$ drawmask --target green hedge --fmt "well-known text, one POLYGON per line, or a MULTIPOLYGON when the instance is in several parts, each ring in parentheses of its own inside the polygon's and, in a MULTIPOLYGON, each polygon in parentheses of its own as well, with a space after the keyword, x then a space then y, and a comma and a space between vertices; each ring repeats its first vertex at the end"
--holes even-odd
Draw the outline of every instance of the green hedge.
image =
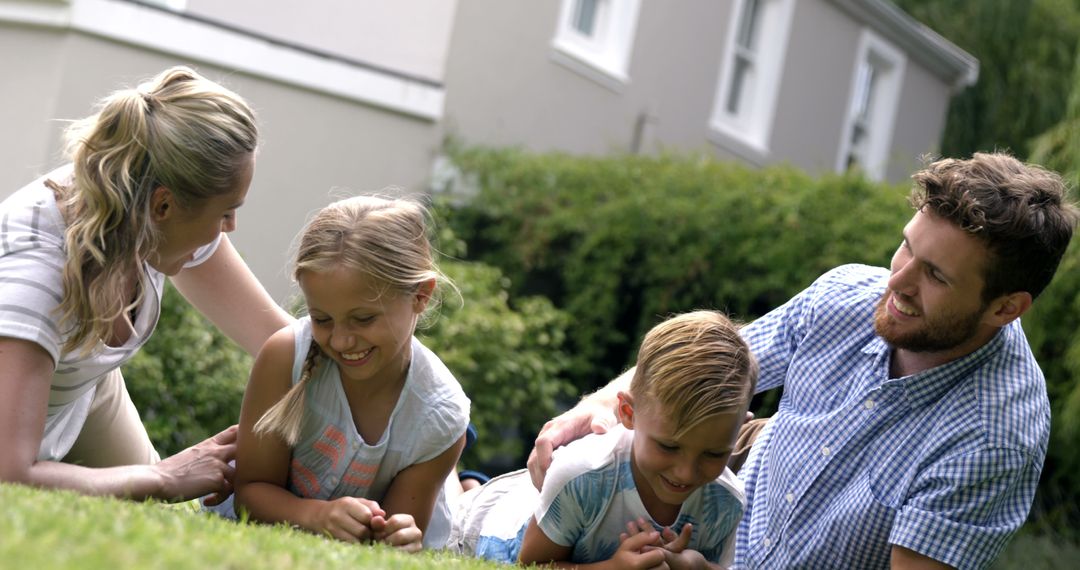
POLYGON ((558 405, 573 393, 571 385, 562 378, 567 365, 563 347, 568 319, 546 299, 539 297, 520 298, 511 305, 506 289, 507 282, 498 269, 475 263, 444 263, 443 268, 462 289, 464 304, 447 301, 435 326, 419 333, 421 340, 438 355, 459 380, 472 402, 471 420, 481 435, 478 444, 463 455, 464 466, 501 472, 521 465, 540 426, 559 411, 558 405))
POLYGON ((1074 239, 1052 283, 1036 301, 1022 322, 1036 357, 1046 377, 1052 417, 1049 449, 1036 500, 1035 511, 1042 530, 1056 535, 1064 534, 1080 542, 1080 451, 1075 444, 1080 438, 1080 240, 1074 239))
POLYGON ((156 331, 136 356, 122 368, 128 390, 153 442, 163 457, 172 454, 204 439, 237 422, 244 389, 252 361, 250 356, 226 337, 190 305, 170 284, 165 288, 159 322, 156 331))
POLYGON ((901 228, 909 216, 904 188, 872 184, 855 175, 812 178, 793 168, 752 169, 697 157, 582 157, 472 148, 453 150, 453 158, 469 186, 440 189, 450 195, 467 195, 447 217, 457 234, 469 244, 471 259, 502 268, 511 279, 514 295, 544 294, 573 317, 568 340, 572 379, 579 390, 595 389, 632 362, 639 338, 665 315, 704 307, 723 308, 741 319, 752 319, 786 300, 828 268, 847 262, 885 264, 899 243, 901 228))

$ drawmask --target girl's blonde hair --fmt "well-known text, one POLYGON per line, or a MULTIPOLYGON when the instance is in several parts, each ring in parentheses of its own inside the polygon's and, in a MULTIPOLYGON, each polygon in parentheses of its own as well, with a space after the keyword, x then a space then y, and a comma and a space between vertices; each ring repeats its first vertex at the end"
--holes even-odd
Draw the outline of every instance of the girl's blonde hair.
MULTIPOLYGON (((422 284, 433 280, 454 288, 453 284, 437 267, 428 234, 428 211, 423 205, 410 199, 357 196, 332 203, 318 212, 302 231, 298 243, 293 278, 298 281, 304 272, 323 272, 344 268, 355 271, 370 278, 387 295, 415 294, 422 284)), ((288 393, 259 419, 254 428, 257 434, 275 433, 290 446, 298 441, 302 421, 306 388, 320 363, 322 353, 317 344, 312 342, 305 361, 301 377, 288 393)), ((426 311, 431 312, 438 304, 438 295, 434 293, 426 311)))
POLYGON ((657 405, 675 420, 675 438, 680 437, 701 422, 717 414, 746 410, 754 393, 758 376, 758 365, 748 346, 739 334, 737 325, 721 313, 712 311, 696 311, 673 317, 657 325, 648 332, 639 350, 635 373, 629 388, 635 402, 645 402, 649 405, 657 405))
POLYGON ((98 113, 73 123, 65 132, 66 150, 74 165, 73 181, 67 186, 48 180, 68 223, 65 240, 68 256, 63 269, 63 297, 57 312, 69 328, 63 350, 89 352, 99 340, 108 338, 113 322, 140 304, 146 294, 146 284, 142 282, 142 263, 155 251, 159 237, 151 216, 151 198, 156 188, 165 186, 184 209, 197 210, 209 198, 223 194, 235 186, 242 162, 257 149, 257 130, 252 109, 237 95, 186 67, 173 67, 135 88, 118 91, 100 101, 98 113), (117 292, 125 291, 134 286, 135 298, 125 298, 117 292))

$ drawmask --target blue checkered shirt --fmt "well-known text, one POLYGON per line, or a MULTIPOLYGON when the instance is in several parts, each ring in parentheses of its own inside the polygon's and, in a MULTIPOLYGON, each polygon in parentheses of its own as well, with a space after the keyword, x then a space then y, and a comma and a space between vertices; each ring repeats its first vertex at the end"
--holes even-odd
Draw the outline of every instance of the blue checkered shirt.
POLYGON ((759 390, 785 386, 778 410, 761 434, 740 474, 746 485, 747 511, 738 530, 734 568, 889 568, 891 546, 897 544, 958 568, 987 568, 1028 515, 1047 449, 1050 415, 1044 379, 1017 321, 1005 327, 987 345, 953 362, 903 378, 889 378, 890 347, 874 333, 872 314, 890 276, 885 269, 851 265, 832 270, 790 301, 747 326, 743 333, 761 363, 759 390))

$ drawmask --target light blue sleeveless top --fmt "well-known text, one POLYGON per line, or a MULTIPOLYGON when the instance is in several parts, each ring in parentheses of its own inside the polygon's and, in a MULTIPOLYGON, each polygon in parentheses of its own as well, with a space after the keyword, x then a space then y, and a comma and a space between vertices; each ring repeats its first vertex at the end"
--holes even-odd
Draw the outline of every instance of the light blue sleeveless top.
MULTIPOLYGON (((298 496, 326 500, 352 495, 381 502, 393 478, 406 467, 433 459, 445 451, 464 434, 469 420, 470 402, 457 381, 437 356, 413 337, 412 342, 412 358, 405 383, 386 430, 378 442, 365 442, 357 431, 342 385, 337 365, 320 365, 307 387, 305 413, 298 444, 294 447, 287 487, 298 496)), ((423 541, 425 548, 442 548, 449 536, 450 516, 444 494, 441 489, 423 541)), ((310 317, 303 317, 294 325, 295 355, 292 376, 294 384, 299 380, 312 339, 310 317)))

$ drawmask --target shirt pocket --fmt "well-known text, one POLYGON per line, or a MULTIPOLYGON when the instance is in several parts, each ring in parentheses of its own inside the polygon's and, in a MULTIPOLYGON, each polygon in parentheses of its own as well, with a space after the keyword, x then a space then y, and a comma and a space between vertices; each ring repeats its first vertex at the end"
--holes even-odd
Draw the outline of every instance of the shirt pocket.
POLYGON ((892 549, 888 540, 899 507, 880 486, 884 481, 875 480, 869 471, 856 476, 843 495, 838 497, 823 519, 825 525, 816 538, 818 552, 828 552, 830 561, 852 568, 888 568, 892 549))

